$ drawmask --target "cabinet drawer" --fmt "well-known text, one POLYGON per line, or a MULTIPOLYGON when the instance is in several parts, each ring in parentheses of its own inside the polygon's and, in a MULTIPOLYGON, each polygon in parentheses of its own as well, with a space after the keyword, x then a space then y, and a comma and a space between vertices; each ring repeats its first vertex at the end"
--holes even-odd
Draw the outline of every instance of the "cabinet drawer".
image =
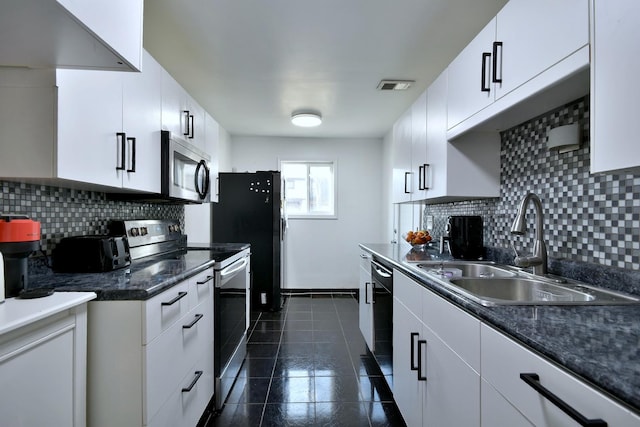
POLYGON ((482 377, 534 425, 539 426, 576 426, 576 422, 520 378, 520 373, 534 373, 538 375, 540 384, 553 393, 585 417, 592 419, 602 419, 611 426, 623 426, 640 425, 640 418, 606 396, 507 337, 484 324, 481 329, 482 361, 482 377))
POLYGON ((480 320, 470 315, 429 290, 424 289, 422 295, 422 316, 423 322, 431 328, 446 344, 477 372, 480 373, 480 320))
POLYGON ((213 330, 213 305, 206 301, 186 314, 146 347, 145 361, 146 365, 145 374, 146 405, 145 420, 152 418, 190 370, 203 355, 211 353, 213 330))
POLYGON ((214 276, 213 269, 209 269, 189 279, 189 300, 190 308, 194 308, 203 302, 208 300, 212 305, 213 301, 212 297, 214 276))
POLYGON ((146 301, 143 306, 144 312, 143 345, 148 344, 162 332, 172 325, 182 317, 189 311, 189 298, 188 294, 189 290, 188 281, 185 281, 177 285, 146 301))
POLYGON ((207 362, 206 358, 202 358, 193 367, 181 381, 169 398, 163 405, 159 412, 155 415, 148 425, 154 427, 195 426, 202 415, 213 394, 214 382, 211 363, 207 362), (188 388, 193 384, 190 391, 183 391, 183 388, 188 388), (198 376, 197 372, 203 372, 198 376), (197 382, 193 383, 197 376, 197 382))
POLYGON ((483 379, 481 382, 481 426, 498 426, 523 427, 531 427, 534 426, 501 395, 496 391, 494 387, 483 379))

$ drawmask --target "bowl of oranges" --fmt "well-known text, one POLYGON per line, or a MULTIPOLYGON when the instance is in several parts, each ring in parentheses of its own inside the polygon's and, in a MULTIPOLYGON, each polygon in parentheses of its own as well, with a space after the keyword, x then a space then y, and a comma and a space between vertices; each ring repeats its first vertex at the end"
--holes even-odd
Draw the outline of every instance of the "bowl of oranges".
POLYGON ((432 239, 432 237, 427 230, 420 230, 416 231, 409 231, 403 236, 405 240, 411 245, 414 250, 423 250, 432 239))

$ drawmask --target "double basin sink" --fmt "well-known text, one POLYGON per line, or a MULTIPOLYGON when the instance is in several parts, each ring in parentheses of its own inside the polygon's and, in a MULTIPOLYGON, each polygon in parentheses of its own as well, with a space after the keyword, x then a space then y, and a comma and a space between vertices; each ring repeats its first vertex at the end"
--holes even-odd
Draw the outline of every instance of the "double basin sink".
POLYGON ((417 272, 426 274, 437 280, 446 287, 465 296, 470 299, 485 306, 506 305, 600 305, 640 303, 640 298, 625 294, 549 275, 545 276, 538 276, 507 266, 502 266, 487 262, 426 261, 411 264, 417 268, 417 272))

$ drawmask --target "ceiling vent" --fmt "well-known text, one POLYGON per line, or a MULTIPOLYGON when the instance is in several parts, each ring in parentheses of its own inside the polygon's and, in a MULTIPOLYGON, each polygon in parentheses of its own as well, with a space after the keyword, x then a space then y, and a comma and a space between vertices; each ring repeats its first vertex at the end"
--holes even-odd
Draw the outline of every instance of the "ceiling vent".
POLYGON ((395 91, 402 90, 408 90, 415 81, 413 80, 381 80, 377 87, 378 90, 384 91, 388 91, 395 90, 395 91))

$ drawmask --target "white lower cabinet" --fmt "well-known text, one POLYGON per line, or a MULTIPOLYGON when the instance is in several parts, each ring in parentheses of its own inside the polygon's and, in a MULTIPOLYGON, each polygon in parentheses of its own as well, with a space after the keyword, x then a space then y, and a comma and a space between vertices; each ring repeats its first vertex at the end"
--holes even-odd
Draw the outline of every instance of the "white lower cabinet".
POLYGON ((586 420, 602 420, 609 426, 640 426, 640 417, 636 415, 606 396, 487 325, 481 325, 481 340, 482 344, 481 357, 483 382, 483 420, 492 420, 512 419, 514 410, 520 413, 524 419, 518 424, 507 423, 502 425, 527 425, 526 421, 536 426, 578 426, 578 422, 571 417, 521 378, 521 374, 532 374, 535 383, 552 393, 586 420), (494 393, 498 393, 504 399, 498 399, 494 393))
POLYGON ((0 354, 0 425, 5 426, 67 426, 82 427, 86 425, 86 387, 87 301, 94 298, 96 294, 68 293, 59 293, 37 300, 9 299, 0 305, 0 354))
POLYGON ((101 301, 92 303, 89 308, 90 330, 88 365, 90 381, 88 388, 88 418, 90 426, 148 426, 190 426, 196 424, 213 394, 213 295, 212 270, 208 270, 177 285, 146 301, 101 301))
POLYGON ((359 281, 359 327, 367 345, 371 351, 374 351, 373 320, 373 294, 370 262, 372 256, 365 252, 361 252, 360 256, 359 281))
MULTIPOLYGON (((449 345, 451 340, 455 341, 455 328, 448 330, 440 325, 425 323, 425 311, 429 312, 433 308, 423 300, 424 294, 432 294, 427 297, 441 298, 398 271, 394 271, 394 302, 393 311, 394 323, 393 338, 394 342, 393 349, 394 398, 408 426, 480 426, 480 374, 458 353, 449 345)), ((474 361, 479 359, 479 321, 468 316, 472 323, 471 331, 475 328, 477 336, 470 341, 476 344, 475 355, 471 355, 474 361)), ((448 308, 451 313, 467 315, 452 305, 439 307, 448 308)), ((444 317, 439 322, 446 321, 449 313, 443 312, 444 317)))

